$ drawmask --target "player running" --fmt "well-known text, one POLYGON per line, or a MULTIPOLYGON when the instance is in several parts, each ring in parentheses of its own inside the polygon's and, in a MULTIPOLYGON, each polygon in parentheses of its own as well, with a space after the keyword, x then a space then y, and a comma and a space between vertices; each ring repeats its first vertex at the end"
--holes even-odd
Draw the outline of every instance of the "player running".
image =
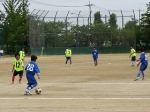
POLYGON ((92 53, 93 58, 94 62, 94 65, 97 66, 98 64, 98 60, 97 62, 98 56, 98 50, 97 52, 96 47, 94 47, 92 53))
POLYGON ((15 55, 15 59, 14 59, 12 71, 13 73, 12 80, 12 84, 14 84, 15 76, 17 76, 19 73, 19 83, 23 83, 21 81, 23 76, 24 66, 23 62, 20 58, 20 57, 19 53, 16 53, 15 55))
POLYGON ((72 62, 71 58, 72 52, 69 46, 68 47, 65 52, 66 62, 66 67, 67 65, 68 60, 70 60, 70 64, 72 67, 72 62))
POLYGON ((148 59, 147 59, 147 55, 145 53, 143 48, 140 48, 140 52, 141 52, 141 54, 139 60, 137 60, 138 62, 137 66, 139 66, 140 65, 140 70, 139 70, 139 73, 137 74, 137 78, 134 81, 137 81, 139 78, 141 73, 143 77, 142 79, 144 80, 145 79, 145 75, 144 72, 146 69, 148 65, 148 59), (141 65, 140 64, 141 64, 141 65))
POLYGON ((35 63, 37 59, 37 56, 33 55, 31 57, 31 62, 28 63, 25 69, 26 71, 26 76, 28 83, 27 82, 28 85, 25 91, 24 95, 31 95, 33 94, 29 91, 32 89, 38 85, 38 84, 34 76, 35 76, 36 73, 38 77, 38 79, 40 79, 40 75, 39 77, 40 71, 37 64, 35 63))
POLYGON ((136 52, 134 48, 132 47, 134 46, 130 46, 131 50, 130 51, 129 59, 131 56, 131 60, 132 64, 131 67, 133 67, 135 62, 136 65, 136 52))
POLYGON ((19 53, 20 55, 20 59, 22 59, 24 61, 25 54, 24 49, 23 47, 22 49, 19 53))

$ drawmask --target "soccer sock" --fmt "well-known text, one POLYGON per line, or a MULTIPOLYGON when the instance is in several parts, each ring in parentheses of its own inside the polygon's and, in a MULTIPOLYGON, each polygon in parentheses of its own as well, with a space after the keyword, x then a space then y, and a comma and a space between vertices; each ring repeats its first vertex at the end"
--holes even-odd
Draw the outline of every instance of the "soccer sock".
POLYGON ((12 82, 14 82, 15 78, 15 76, 12 76, 12 82))
POLYGON ((98 64, 96 59, 95 63, 96 61, 96 66, 98 64))
POLYGON ((34 84, 29 86, 28 85, 27 90, 30 90, 37 86, 37 84, 34 84))
POLYGON ((141 72, 143 77, 145 77, 145 75, 143 71, 141 72))
POLYGON ((22 76, 19 77, 19 82, 21 82, 22 78, 22 76))
POLYGON ((132 65, 134 65, 134 62, 132 60, 132 65))
POLYGON ((94 59, 94 63, 96 66, 96 61, 94 59))
POLYGON ((137 75, 137 78, 139 78, 141 73, 140 71, 137 75))
POLYGON ((72 64, 72 60, 70 58, 70 66, 72 64))

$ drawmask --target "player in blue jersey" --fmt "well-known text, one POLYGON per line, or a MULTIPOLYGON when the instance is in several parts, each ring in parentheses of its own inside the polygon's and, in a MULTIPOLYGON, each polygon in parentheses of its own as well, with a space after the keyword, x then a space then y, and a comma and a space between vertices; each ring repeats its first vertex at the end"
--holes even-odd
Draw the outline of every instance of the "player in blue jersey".
POLYGON ((94 61, 94 65, 97 66, 98 64, 98 60, 97 62, 98 56, 98 50, 97 52, 96 47, 94 47, 92 52, 92 56, 94 61))
POLYGON ((25 91, 25 94, 23 95, 31 95, 33 94, 29 91, 32 89, 37 86, 37 82, 34 76, 35 76, 36 73, 38 77, 38 79, 40 79, 40 75, 39 77, 40 71, 37 64, 35 63, 37 59, 37 56, 33 55, 31 57, 31 62, 28 63, 25 69, 26 71, 26 76, 28 83, 28 85, 25 91))
POLYGON ((140 52, 141 52, 141 54, 139 60, 137 60, 138 63, 137 66, 139 66, 140 65, 139 73, 138 71, 137 78, 134 81, 137 81, 142 73, 143 78, 142 78, 144 80, 145 79, 145 74, 144 74, 144 71, 145 71, 148 65, 148 60, 143 48, 140 48, 140 52), (141 64, 141 65, 140 65, 141 64))

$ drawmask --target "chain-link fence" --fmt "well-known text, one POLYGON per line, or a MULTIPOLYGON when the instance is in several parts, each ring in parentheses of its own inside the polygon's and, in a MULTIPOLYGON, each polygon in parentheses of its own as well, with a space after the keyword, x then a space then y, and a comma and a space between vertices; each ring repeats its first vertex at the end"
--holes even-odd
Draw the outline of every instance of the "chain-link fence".
POLYGON ((100 11, 90 12, 86 12, 78 11, 80 12, 68 11, 54 11, 36 10, 36 9, 30 14, 29 19, 29 44, 31 48, 46 47, 65 47, 69 45, 75 47, 82 47, 103 46, 123 46, 131 44, 135 46, 136 41, 135 32, 135 25, 132 24, 135 23, 136 19, 136 14, 135 16, 134 10, 128 11, 108 11, 102 14, 100 14, 102 22, 96 22, 95 23, 96 19, 94 16, 95 13, 101 13, 100 11), (115 16, 116 21, 112 19, 110 21, 112 14, 116 15, 115 16), (116 22, 117 26, 115 27, 111 26, 116 22), (110 22, 115 22, 113 23, 110 22))
POLYGON ((0 48, 3 46, 5 38, 5 24, 4 19, 5 21, 5 16, 4 12, 0 11, 0 48))

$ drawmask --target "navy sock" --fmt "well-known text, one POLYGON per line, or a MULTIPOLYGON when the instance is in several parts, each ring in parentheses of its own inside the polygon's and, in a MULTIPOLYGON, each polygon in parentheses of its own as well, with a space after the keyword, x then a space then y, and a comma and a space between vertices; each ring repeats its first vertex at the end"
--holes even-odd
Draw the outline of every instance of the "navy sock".
POLYGON ((145 77, 145 75, 143 71, 142 72, 142 76, 145 77))
POLYGON ((26 88, 29 90, 30 90, 37 86, 37 84, 32 84, 34 85, 30 85, 26 88))

